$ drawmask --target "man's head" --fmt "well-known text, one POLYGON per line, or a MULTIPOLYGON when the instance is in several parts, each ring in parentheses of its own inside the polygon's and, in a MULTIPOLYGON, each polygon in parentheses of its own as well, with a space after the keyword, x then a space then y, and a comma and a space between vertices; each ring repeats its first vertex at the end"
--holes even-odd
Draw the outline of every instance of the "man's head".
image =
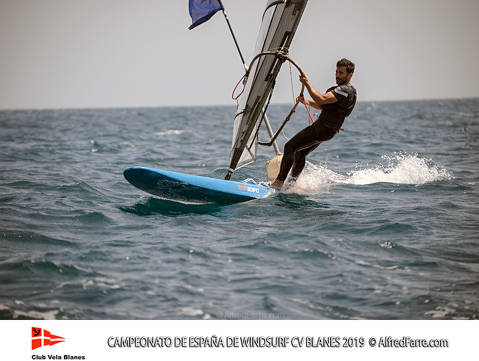
POLYGON ((336 67, 337 65, 336 74, 336 81, 338 85, 348 84, 350 81, 354 72, 355 66, 351 61, 345 58, 343 58, 337 62, 336 67))

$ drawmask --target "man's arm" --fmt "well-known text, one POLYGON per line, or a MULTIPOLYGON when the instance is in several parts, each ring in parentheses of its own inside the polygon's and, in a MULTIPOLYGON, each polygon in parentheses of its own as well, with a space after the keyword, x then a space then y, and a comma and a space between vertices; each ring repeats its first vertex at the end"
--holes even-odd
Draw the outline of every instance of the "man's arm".
POLYGON ((299 97, 298 96, 297 101, 310 106, 318 110, 322 110, 322 108, 318 105, 317 104, 314 100, 307 100, 303 98, 305 97, 299 97))
POLYGON ((320 109, 322 105, 329 104, 337 102, 337 98, 331 91, 323 94, 314 89, 309 82, 309 80, 305 74, 301 74, 300 77, 300 81, 306 88, 311 96, 313 101, 309 101, 309 105, 315 108, 320 109))

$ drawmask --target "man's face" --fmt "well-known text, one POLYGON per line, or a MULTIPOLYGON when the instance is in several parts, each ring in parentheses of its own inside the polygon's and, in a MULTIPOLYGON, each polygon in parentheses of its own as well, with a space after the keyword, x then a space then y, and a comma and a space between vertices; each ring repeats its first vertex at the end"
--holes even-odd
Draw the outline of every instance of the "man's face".
POLYGON ((342 67, 337 67, 336 72, 336 79, 337 85, 339 85, 348 84, 350 81, 353 74, 354 73, 347 73, 346 67, 340 66, 342 67))

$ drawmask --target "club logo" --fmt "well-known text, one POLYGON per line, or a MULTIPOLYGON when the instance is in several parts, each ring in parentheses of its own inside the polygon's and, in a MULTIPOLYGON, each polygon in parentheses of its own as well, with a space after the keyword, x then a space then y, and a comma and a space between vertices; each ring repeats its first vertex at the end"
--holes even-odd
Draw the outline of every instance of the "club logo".
POLYGON ((51 346, 61 342, 64 342, 66 340, 63 337, 51 334, 50 332, 42 328, 40 328, 32 327, 32 350, 39 348, 43 346, 51 346))

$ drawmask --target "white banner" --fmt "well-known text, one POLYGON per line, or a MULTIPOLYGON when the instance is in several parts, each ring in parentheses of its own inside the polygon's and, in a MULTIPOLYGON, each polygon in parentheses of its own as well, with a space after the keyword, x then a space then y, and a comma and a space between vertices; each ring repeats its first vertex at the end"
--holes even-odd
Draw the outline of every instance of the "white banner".
POLYGON ((242 360, 246 357, 257 358, 299 358, 303 360, 324 360, 354 358, 354 360, 435 360, 468 359, 477 352, 476 347, 479 321, 259 321, 33 321, 9 321, 0 321, 1 352, 4 360, 176 360, 192 359, 197 360, 242 360))

